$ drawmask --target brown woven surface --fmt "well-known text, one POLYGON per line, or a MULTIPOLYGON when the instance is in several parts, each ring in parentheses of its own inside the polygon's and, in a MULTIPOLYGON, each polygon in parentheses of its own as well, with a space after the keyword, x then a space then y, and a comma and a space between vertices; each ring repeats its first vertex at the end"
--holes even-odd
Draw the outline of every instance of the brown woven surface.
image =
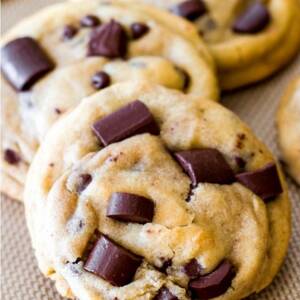
MULTIPOLYGON (((51 282, 43 278, 37 268, 24 219, 24 210, 21 204, 2 197, 1 204, 1 280, 1 300, 55 300, 60 299, 51 282)), ((297 60, 286 69, 270 79, 250 88, 223 96, 223 103, 235 112, 252 127, 258 136, 273 150, 274 154, 278 155, 276 143, 276 134, 274 124, 274 115, 279 100, 284 88, 300 69, 300 55, 297 60)), ((250 300, 300 300, 300 190, 289 180, 290 191, 293 208, 293 234, 288 255, 281 271, 271 286, 259 295, 250 300)), ((47 4, 58 2, 60 0, 2 0, 2 33, 10 27, 19 19, 28 15, 47 4)))

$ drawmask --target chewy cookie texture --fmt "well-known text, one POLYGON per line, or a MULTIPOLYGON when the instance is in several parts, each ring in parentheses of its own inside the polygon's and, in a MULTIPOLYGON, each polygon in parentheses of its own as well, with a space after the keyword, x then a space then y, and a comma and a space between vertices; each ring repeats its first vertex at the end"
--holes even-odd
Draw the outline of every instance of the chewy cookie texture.
POLYGON ((300 186, 300 77, 298 74, 298 77, 294 79, 283 96, 278 108, 277 117, 278 139, 278 143, 281 150, 282 158, 286 168, 289 173, 300 186))
POLYGON ((85 99, 69 114, 54 124, 37 153, 30 169, 25 192, 26 215, 34 249, 41 269, 45 275, 56 281, 56 286, 62 295, 82 299, 202 299, 241 299, 266 287, 275 276, 286 253, 290 232, 289 202, 285 183, 278 167, 269 151, 235 115, 213 101, 202 100, 197 96, 185 94, 146 82, 127 82, 116 84, 85 99))
POLYGON ((1 43, 2 73, 2 118, 1 176, 2 180, 1 191, 14 198, 22 201, 23 189, 28 168, 40 143, 53 123, 63 115, 75 107, 83 98, 92 94, 117 82, 142 79, 157 83, 186 93, 199 95, 216 101, 218 97, 218 89, 212 59, 206 47, 198 36, 192 34, 194 29, 184 22, 177 22, 177 18, 162 11, 148 13, 146 6, 139 4, 131 4, 129 10, 127 1, 113 1, 92 0, 88 1, 71 1, 48 7, 18 24, 13 29, 3 36, 1 43), (174 18, 178 27, 174 28, 174 18))
POLYGON ((141 2, 148 3, 166 10, 193 23, 206 43, 208 44, 217 65, 221 88, 227 90, 237 88, 266 78, 288 63, 299 51, 300 45, 300 4, 298 0, 230 0, 226 1, 212 0, 138 0, 141 2))

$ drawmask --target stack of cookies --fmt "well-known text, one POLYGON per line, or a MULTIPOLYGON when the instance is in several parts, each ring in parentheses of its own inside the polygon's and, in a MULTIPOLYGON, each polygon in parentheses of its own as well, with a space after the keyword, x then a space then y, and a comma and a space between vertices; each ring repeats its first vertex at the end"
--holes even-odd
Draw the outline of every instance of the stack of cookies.
MULTIPOLYGON (((18 24, 3 37, 1 43, 2 96, 1 191, 12 199, 24 201, 28 228, 40 271, 55 282, 57 289, 64 297, 83 300, 115 300, 154 299, 159 300, 208 299, 237 300, 259 292, 271 283, 278 271, 286 254, 290 235, 290 206, 287 186, 280 166, 267 148, 237 116, 219 103, 221 91, 235 89, 266 78, 285 65, 300 51, 300 3, 296 0, 270 0, 266 1, 172 0, 70 0, 59 4, 50 6, 18 24)), ((286 94, 278 111, 278 129, 279 143, 290 174, 300 183, 300 106, 299 79, 286 94)))

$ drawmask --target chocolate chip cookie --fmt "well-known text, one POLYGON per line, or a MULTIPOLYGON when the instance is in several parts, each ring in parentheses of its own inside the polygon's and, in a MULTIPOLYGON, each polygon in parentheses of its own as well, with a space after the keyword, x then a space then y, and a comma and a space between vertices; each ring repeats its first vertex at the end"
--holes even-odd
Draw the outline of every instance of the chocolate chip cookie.
POLYGON ((39 144, 53 123, 64 114, 78 104, 81 99, 117 82, 128 80, 146 79, 178 90, 216 100, 218 96, 218 91, 212 59, 201 39, 195 35, 192 40, 185 37, 193 30, 192 26, 183 21, 177 22, 177 18, 157 9, 156 14, 148 13, 143 4, 129 5, 121 1, 92 0, 88 1, 67 2, 49 7, 20 23, 4 36, 1 43, 2 73, 5 79, 2 80, 2 129, 1 168, 2 180, 1 191, 16 199, 22 199, 22 191, 28 168, 39 144), (173 30, 174 18, 179 26, 173 30))
POLYGON ((294 55, 299 52, 300 42, 300 4, 298 0, 230 0, 226 1, 212 0, 138 0, 146 3, 154 5, 167 10, 174 14, 184 18, 196 25, 198 32, 208 44, 217 64, 221 87, 226 90, 232 89, 252 83, 265 78, 269 76, 289 62, 294 55))
POLYGON ((300 76, 298 76, 291 84, 288 88, 285 94, 280 103, 277 114, 278 141, 280 148, 282 157, 288 171, 298 184, 300 185, 300 76))
POLYGON ((34 249, 41 269, 45 275, 55 280, 58 289, 63 296, 85 299, 207 299, 217 297, 221 299, 241 299, 266 287, 278 271, 286 252, 290 233, 290 212, 287 188, 279 167, 268 150, 234 114, 215 102, 202 100, 198 96, 190 95, 146 82, 117 83, 85 99, 69 114, 54 124, 38 151, 29 171, 25 191, 26 215, 34 249))

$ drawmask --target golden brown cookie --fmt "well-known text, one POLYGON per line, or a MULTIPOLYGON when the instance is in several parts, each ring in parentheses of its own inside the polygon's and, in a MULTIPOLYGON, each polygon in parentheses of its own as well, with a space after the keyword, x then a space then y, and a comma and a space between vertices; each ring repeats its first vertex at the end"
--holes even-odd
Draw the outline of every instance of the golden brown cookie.
POLYGON ((290 211, 287 189, 280 170, 270 152, 234 114, 213 101, 202 100, 197 96, 189 95, 145 82, 130 82, 117 84, 83 100, 77 108, 54 125, 42 144, 31 166, 25 189, 26 216, 34 248, 40 267, 44 274, 55 280, 60 293, 65 296, 74 296, 80 299, 160 299, 167 294, 174 299, 190 299, 190 293, 200 298, 241 299, 266 287, 277 273, 285 255, 290 234, 290 211))
POLYGON ((229 0, 225 1, 213 0, 131 0, 151 4, 167 10, 192 22, 209 47, 217 64, 220 82, 222 89, 229 90, 253 83, 269 76, 284 66, 299 52, 300 42, 300 4, 298 0, 229 0))
POLYGON ((1 43, 2 71, 6 79, 2 79, 2 123, 1 174, 2 180, 1 191, 14 198, 21 200, 27 171, 38 146, 49 129, 55 121, 78 104, 81 99, 116 82, 131 80, 143 79, 161 84, 165 86, 214 100, 218 99, 218 89, 211 57, 202 41, 196 36, 192 39, 186 39, 185 35, 194 28, 185 22, 178 22, 179 29, 173 30, 171 25, 177 18, 158 10, 156 14, 147 13, 143 5, 133 5, 129 8, 127 4, 122 1, 109 2, 104 0, 66 2, 48 7, 18 24, 4 36, 1 43), (16 159, 5 159, 10 152, 16 159))
POLYGON ((281 153, 283 160, 286 164, 288 171, 298 184, 300 184, 300 77, 298 76, 290 85, 284 95, 280 103, 277 114, 278 142, 280 147, 281 153))

